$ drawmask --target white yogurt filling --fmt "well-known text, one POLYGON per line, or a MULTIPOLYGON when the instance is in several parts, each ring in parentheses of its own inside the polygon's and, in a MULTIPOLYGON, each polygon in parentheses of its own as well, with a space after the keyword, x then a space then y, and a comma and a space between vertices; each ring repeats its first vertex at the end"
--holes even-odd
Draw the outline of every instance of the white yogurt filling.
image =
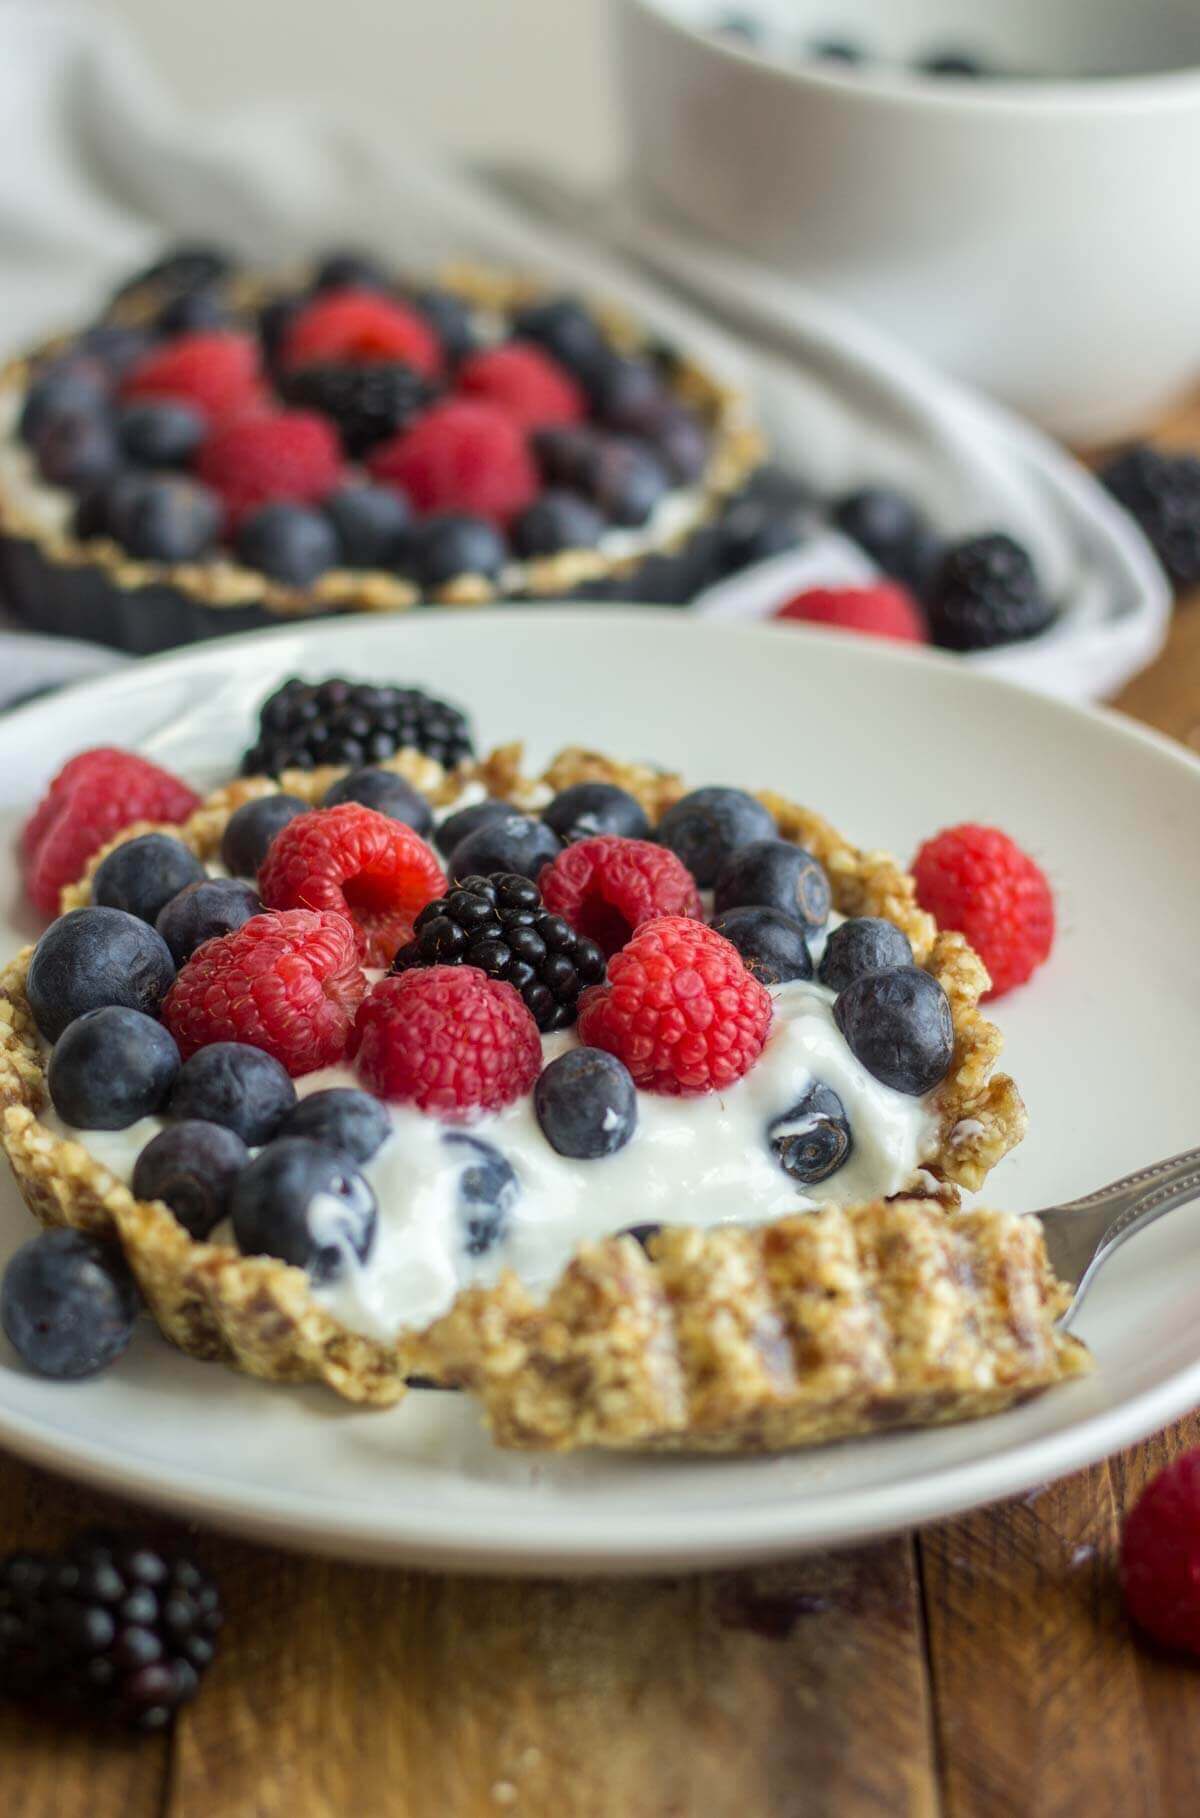
MULTIPOLYGON (((900 1094, 872 1077, 854 1057, 833 1021, 833 993, 816 983, 796 982, 773 989, 775 1017, 763 1054, 745 1077, 725 1092, 678 1098, 639 1092, 637 1129, 615 1155, 581 1162, 557 1154, 539 1128, 531 1094, 503 1111, 462 1126, 445 1124, 406 1105, 389 1105, 392 1134, 362 1170, 379 1203, 378 1228, 365 1263, 348 1256, 341 1278, 314 1288, 315 1297, 349 1328, 384 1340, 445 1313, 462 1288, 492 1281, 508 1266, 535 1292, 548 1289, 582 1243, 642 1224, 759 1224, 826 1203, 850 1204, 905 1190, 936 1147, 937 1124, 928 1100, 900 1094), (814 1081, 832 1088, 843 1105, 853 1137, 849 1158, 827 1181, 801 1188, 784 1172, 769 1144, 767 1127, 793 1109, 814 1081), (469 1253, 458 1187, 468 1152, 444 1139, 459 1131, 497 1150, 515 1173, 518 1191, 499 1239, 477 1256, 469 1253)), ((152 1117, 119 1132, 69 1132, 127 1184, 140 1150, 163 1125, 152 1117)), ((359 1083, 351 1067, 337 1066, 297 1080, 299 1095, 359 1083)), ((578 1042, 573 1030, 543 1038, 547 1061, 578 1042)))

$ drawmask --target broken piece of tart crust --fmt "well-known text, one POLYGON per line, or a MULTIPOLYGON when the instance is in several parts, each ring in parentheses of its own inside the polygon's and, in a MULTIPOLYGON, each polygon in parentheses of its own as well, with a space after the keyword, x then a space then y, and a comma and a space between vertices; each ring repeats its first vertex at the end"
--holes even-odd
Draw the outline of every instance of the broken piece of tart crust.
MULTIPOLYGON (((39 1219, 118 1238, 161 1330, 185 1352, 279 1382, 321 1381, 352 1402, 386 1406, 402 1397, 408 1375, 431 1375, 477 1394, 499 1444, 557 1450, 593 1445, 735 1452, 780 1449, 878 1429, 966 1418, 1000 1409, 1088 1366, 1084 1347, 1054 1330, 1063 1297, 1047 1268, 1036 1221, 956 1208, 959 1186, 973 1191, 1024 1132, 1024 1108, 1011 1078, 993 1071, 1002 1039, 978 1008, 988 975, 960 934, 941 934, 916 904, 913 883, 886 853, 861 853, 819 816, 767 791, 782 836, 802 843, 825 866, 839 913, 884 915, 907 933, 916 959, 944 985, 956 1029, 953 1066, 933 1099, 941 1137, 910 1197, 853 1209, 827 1208, 757 1228, 688 1229, 685 1214, 644 1252, 627 1236, 582 1248, 545 1300, 535 1300, 510 1272, 493 1289, 468 1288, 432 1326, 385 1343, 350 1331, 312 1296, 305 1273, 270 1257, 244 1256, 229 1244, 193 1241, 163 1204, 141 1202, 85 1149, 37 1121, 46 1101, 43 1053, 24 992, 28 949, 0 975, 0 1137, 24 1196, 39 1219)), ((453 801, 470 781, 520 805, 582 780, 612 780, 636 795, 654 820, 686 790, 680 778, 579 750, 563 751, 541 778, 524 778, 516 744, 451 774, 412 750, 387 760, 437 804, 453 801)), ((213 860, 229 815, 244 801, 282 789, 316 803, 342 771, 325 769, 238 780, 215 792, 184 826, 164 829, 213 860)), ((63 891, 63 910, 88 902, 93 869, 112 846, 149 829, 138 823, 97 854, 80 883, 63 891)))

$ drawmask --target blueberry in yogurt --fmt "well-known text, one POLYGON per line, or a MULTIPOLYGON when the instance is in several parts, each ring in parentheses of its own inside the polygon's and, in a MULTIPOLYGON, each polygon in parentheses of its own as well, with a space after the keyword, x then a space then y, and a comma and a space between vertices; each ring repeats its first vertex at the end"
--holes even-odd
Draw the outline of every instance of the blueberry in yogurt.
POLYGON ((96 904, 123 910, 152 925, 166 903, 185 887, 204 879, 204 868, 197 856, 181 841, 162 833, 148 833, 122 843, 103 859, 95 872, 92 884, 92 899, 96 904))
POLYGON ((267 1254, 304 1269, 315 1283, 329 1283, 341 1277, 354 1262, 365 1262, 374 1241, 378 1219, 376 1201, 370 1186, 342 1154, 304 1137, 285 1137, 267 1145, 235 1181, 229 1205, 238 1248, 245 1254, 267 1254))
POLYGON ((711 786, 694 790, 669 807, 658 825, 657 840, 677 855, 703 889, 713 885, 726 862, 737 849, 755 841, 772 839, 778 834, 773 815, 751 795, 739 789, 711 786))
POLYGON ((812 978, 813 964, 805 929, 796 918, 776 908, 742 904, 714 916, 711 927, 734 945, 751 975, 767 986, 812 978))
POLYGON ((914 962, 909 940, 896 925, 880 917, 856 917, 846 921, 829 933, 818 971, 818 978, 822 984, 836 992, 841 992, 856 978, 872 972, 888 971, 911 966, 914 962))
POLYGON ((377 1153, 390 1134, 391 1124, 385 1105, 368 1093, 349 1086, 318 1091, 301 1099, 285 1119, 280 1133, 287 1136, 304 1136, 342 1152, 361 1166, 377 1153))
POLYGON ((794 1107, 770 1124, 769 1141, 783 1171, 799 1185, 814 1185, 827 1179, 848 1161, 853 1148, 851 1129, 842 1101, 830 1087, 815 1081, 794 1107))
POLYGON ((206 1120, 232 1130, 252 1147, 272 1140, 296 1103, 295 1087, 285 1068, 273 1056, 251 1045, 234 1042, 215 1042, 198 1049, 181 1067, 167 1108, 173 1117, 206 1120))
POLYGON ((780 839, 757 839, 735 851, 722 867, 715 884, 714 907, 717 913, 747 905, 775 908, 796 919, 809 931, 823 928, 832 906, 829 881, 819 862, 799 846, 780 839))
POLYGON ((463 1164, 457 1183, 457 1210, 463 1246, 468 1256, 483 1256, 505 1240, 512 1209, 519 1195, 519 1182, 509 1162, 493 1145, 469 1135, 452 1131, 443 1138, 444 1145, 463 1164))
POLYGON ((637 1126, 637 1091, 628 1069, 617 1057, 597 1048, 577 1047, 562 1054, 544 1068, 534 1086, 534 1108, 540 1127, 551 1147, 559 1154, 572 1159, 589 1160, 611 1155, 628 1143, 637 1126))
POLYGON ((228 1213, 230 1196, 237 1177, 250 1161, 250 1151, 235 1132, 219 1125, 199 1120, 186 1120, 168 1125, 144 1147, 135 1165, 130 1185, 137 1200, 164 1202, 190 1236, 203 1242, 228 1213))
POLYGON ((853 1054, 876 1079, 904 1094, 920 1097, 938 1085, 948 1072, 953 1057, 954 1031, 950 1006, 944 990, 931 975, 912 966, 885 972, 868 973, 853 980, 837 997, 834 1007, 835 1020, 853 1054))

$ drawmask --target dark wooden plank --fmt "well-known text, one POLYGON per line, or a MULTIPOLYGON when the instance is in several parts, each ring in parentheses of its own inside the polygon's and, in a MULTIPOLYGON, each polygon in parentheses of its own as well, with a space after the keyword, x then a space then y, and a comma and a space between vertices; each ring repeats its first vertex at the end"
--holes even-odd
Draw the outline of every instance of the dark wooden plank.
MULTIPOLYGON (((164 1795, 168 1746, 167 1738, 114 1735, 31 1713, 22 1706, 0 1703, 0 1809, 6 1818, 158 1818, 164 1795)), ((101 1523, 122 1526, 140 1519, 134 1510, 28 1468, 7 1455, 0 1455, 0 1554, 19 1548, 50 1549, 83 1526, 101 1523)))
POLYGON ((465 1818, 505 1811, 571 1818, 925 1818, 937 1810, 912 1547, 907 1540, 754 1572, 671 1580, 563 1583, 436 1577, 291 1560, 256 1548, 227 1546, 221 1565, 234 1620, 225 1656, 199 1701, 178 1726, 168 1809, 172 1818, 322 1818, 360 1812, 465 1818))

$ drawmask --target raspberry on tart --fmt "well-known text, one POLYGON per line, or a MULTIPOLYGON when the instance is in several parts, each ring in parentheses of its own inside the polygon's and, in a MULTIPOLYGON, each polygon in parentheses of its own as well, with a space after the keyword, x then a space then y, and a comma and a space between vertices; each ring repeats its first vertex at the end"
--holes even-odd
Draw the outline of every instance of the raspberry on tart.
POLYGON ((375 479, 399 486, 421 513, 464 513, 483 518, 502 528, 534 501, 539 489, 537 471, 522 431, 510 414, 490 403, 462 397, 436 404, 426 415, 374 450, 367 463, 375 479))
POLYGON ((159 348, 152 349, 128 371, 120 387, 124 400, 165 399, 191 404, 214 421, 257 404, 262 395, 262 371, 258 348, 252 337, 240 331, 185 334, 159 348))
POLYGON ((58 911, 62 889, 80 877, 90 857, 124 827, 139 821, 182 823, 200 804, 200 797, 180 779, 137 754, 112 747, 97 747, 74 756, 58 773, 24 827, 21 840, 27 892, 36 907, 47 916, 58 911))
POLYGON ((359 803, 348 802, 296 816, 276 833, 259 874, 259 891, 269 908, 330 910, 350 920, 366 964, 374 966, 390 965, 400 944, 410 936, 415 918, 428 903, 445 892, 447 879, 431 848, 411 828, 359 803))
POLYGON ((763 1049, 772 1018, 772 1000, 766 988, 749 974, 736 947, 705 925, 688 917, 667 916, 648 922, 610 962, 608 983, 589 990, 582 1001, 579 1018, 580 1039, 618 1056, 642 1089, 673 1095, 699 1094, 728 1088, 748 1072, 763 1049))
POLYGON ((580 934, 596 942, 607 956, 619 951, 642 924, 657 916, 700 917, 702 907, 696 881, 676 854, 649 841, 612 835, 597 835, 569 844, 540 874, 539 884, 547 909, 565 919, 580 934))
POLYGON ((276 501, 317 502, 333 491, 341 476, 342 460, 338 436, 326 419, 313 412, 294 411, 246 417, 217 426, 201 446, 196 463, 198 476, 224 500, 230 523, 235 527, 257 507, 276 501))
POLYGON ((537 1026, 514 987, 471 967, 434 966, 384 978, 370 991, 356 1018, 350 1049, 363 1082, 383 1099, 407 1102, 449 1121, 500 1110, 531 1089, 543 1061, 537 1026))
POLYGON ((247 1043, 273 1056, 295 1077, 336 1063, 344 1056, 355 1012, 366 990, 354 928, 344 915, 305 908, 257 915, 233 933, 206 942, 182 967, 162 1006, 162 1019, 185 1060, 202 1047, 219 1042, 247 1043))
POLYGON ((295 368, 322 363, 349 363, 400 362, 427 376, 437 375, 443 363, 437 338, 425 317, 398 301, 369 290, 347 288, 327 291, 297 313, 284 336, 279 355, 281 366, 295 368))
POLYGON ((525 429, 535 429, 577 422, 586 415, 587 401, 584 392, 564 366, 535 345, 514 341, 473 355, 461 364, 455 377, 459 390, 500 407, 525 429))

